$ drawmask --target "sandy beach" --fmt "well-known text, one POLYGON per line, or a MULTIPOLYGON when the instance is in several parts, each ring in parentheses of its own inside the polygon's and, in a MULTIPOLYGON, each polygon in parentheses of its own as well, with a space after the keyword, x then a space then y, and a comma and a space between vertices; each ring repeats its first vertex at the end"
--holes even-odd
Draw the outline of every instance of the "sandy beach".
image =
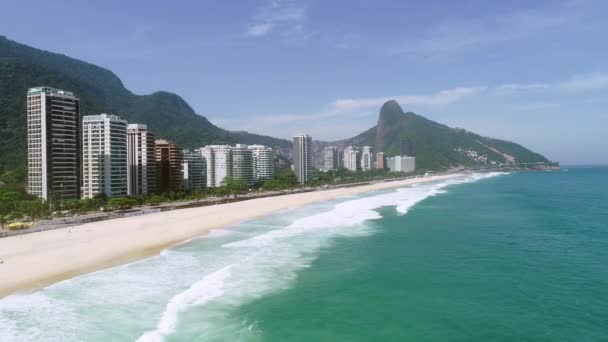
POLYGON ((166 248, 194 237, 203 235, 211 230, 231 225, 282 210, 298 207, 339 197, 385 189, 402 187, 419 183, 439 181, 463 176, 461 173, 417 178, 352 187, 256 199, 211 206, 178 210, 98 222, 0 239, 0 259, 4 261, 0 266, 0 298, 10 294, 32 290, 83 274, 134 261, 157 254, 166 248))

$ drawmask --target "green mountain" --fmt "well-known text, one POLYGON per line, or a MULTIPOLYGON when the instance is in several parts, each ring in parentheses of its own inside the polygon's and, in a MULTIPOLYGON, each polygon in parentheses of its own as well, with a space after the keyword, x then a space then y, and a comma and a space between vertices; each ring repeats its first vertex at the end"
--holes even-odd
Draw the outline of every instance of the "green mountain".
POLYGON ((10 183, 24 182, 26 166, 26 116, 25 101, 27 89, 36 86, 48 86, 71 91, 81 98, 81 111, 83 115, 98 114, 104 112, 116 114, 131 122, 144 123, 160 137, 166 138, 186 147, 198 147, 205 144, 226 143, 231 144, 239 142, 264 144, 285 152, 291 148, 291 141, 243 132, 231 132, 215 126, 203 116, 198 114, 178 95, 166 92, 158 92, 142 96, 134 94, 124 87, 123 83, 114 73, 101 67, 62 55, 37 49, 10 40, 0 35, 0 180, 10 183))
POLYGON ((377 125, 353 138, 334 143, 339 145, 372 146, 377 151, 383 151, 389 156, 404 154, 413 154, 416 158, 417 168, 424 170, 440 170, 460 166, 492 165, 494 163, 550 163, 545 157, 512 142, 484 137, 463 129, 452 128, 427 119, 411 112, 405 113, 396 101, 391 100, 385 103, 382 107, 377 125))

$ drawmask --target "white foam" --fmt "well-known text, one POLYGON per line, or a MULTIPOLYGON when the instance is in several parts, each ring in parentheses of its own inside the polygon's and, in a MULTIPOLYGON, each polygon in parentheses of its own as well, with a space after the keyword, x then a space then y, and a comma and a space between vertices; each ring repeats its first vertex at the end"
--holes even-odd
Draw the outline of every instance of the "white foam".
POLYGON ((227 266, 204 277, 189 288, 173 297, 167 305, 158 324, 157 329, 153 331, 147 332, 140 337, 137 341, 142 342, 162 341, 164 337, 174 332, 176 326, 179 313, 193 305, 201 305, 222 295, 225 282, 230 275, 230 266, 227 266))
POLYGON ((91 329, 118 329, 122 323, 132 327, 133 322, 114 321, 88 322, 86 317, 75 315, 81 308, 113 305, 120 303, 141 314, 141 319, 136 319, 142 332, 157 324, 155 328, 142 334, 137 341, 161 341, 175 332, 181 315, 196 307, 199 320, 197 329, 200 338, 223 340, 229 335, 234 336, 239 332, 251 332, 251 322, 236 322, 231 320, 230 310, 268 294, 289 288, 302 268, 309 267, 321 249, 331 244, 336 236, 355 236, 372 232, 373 227, 365 222, 380 218, 379 208, 393 205, 401 216, 423 199, 445 192, 447 186, 495 176, 502 173, 470 174, 461 178, 433 184, 424 184, 376 194, 349 197, 334 205, 331 201, 295 211, 289 215, 313 214, 293 220, 289 223, 288 218, 281 218, 282 225, 273 219, 266 225, 260 220, 242 226, 242 230, 218 230, 211 234, 216 237, 223 236, 233 241, 245 235, 250 237, 221 245, 206 244, 201 248, 195 243, 189 247, 163 251, 160 257, 147 259, 137 263, 81 277, 43 290, 41 295, 28 295, 0 301, 0 340, 12 341, 7 337, 18 336, 12 340, 80 340, 91 329), (44 295, 45 291, 58 298, 59 302, 44 295), (74 325, 83 330, 73 330, 74 325), (15 315, 21 318, 15 323, 15 315))

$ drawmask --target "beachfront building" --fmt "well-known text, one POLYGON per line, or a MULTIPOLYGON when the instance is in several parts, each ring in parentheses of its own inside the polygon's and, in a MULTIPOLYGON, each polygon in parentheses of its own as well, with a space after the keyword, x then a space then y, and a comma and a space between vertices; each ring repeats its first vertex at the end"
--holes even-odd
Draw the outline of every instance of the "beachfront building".
POLYGON ((351 171, 356 171, 360 169, 360 165, 361 157, 360 151, 355 147, 351 146, 347 146, 344 150, 343 159, 343 167, 351 171))
POLYGON ((312 179, 312 170, 313 166, 312 155, 312 139, 310 135, 306 134, 300 134, 293 137, 293 169, 299 183, 305 183, 312 179))
POLYGON ((248 186, 252 186, 254 183, 254 174, 253 155, 253 151, 249 149, 247 145, 241 144, 236 144, 232 149, 232 179, 240 179, 244 181, 248 186))
POLYGON ((80 100, 72 92, 46 87, 37 87, 27 90, 27 129, 28 165, 27 192, 31 194, 46 200, 56 199, 80 199, 81 175, 80 119, 80 100))
POLYGON ((202 156, 199 150, 195 151, 190 151, 184 150, 184 160, 182 164, 183 187, 185 191, 195 192, 199 192, 204 190, 206 186, 207 171, 206 164, 206 160, 202 156))
POLYGON ((388 158, 387 164, 391 172, 411 172, 415 171, 415 157, 403 156, 397 156, 388 158))
POLYGON ((128 195, 146 195, 154 193, 156 189, 157 175, 157 166, 155 152, 155 137, 153 133, 148 130, 146 124, 127 124, 127 159, 128 171, 127 175, 128 189, 128 195))
POLYGON ((206 182, 208 187, 220 187, 225 178, 232 175, 232 150, 230 145, 209 145, 201 148, 201 154, 206 161, 207 175, 207 180, 206 182))
POLYGON ((323 151, 324 171, 326 171, 337 170, 339 166, 340 163, 338 157, 338 149, 334 146, 326 146, 323 151))
POLYGON ((361 169, 364 171, 368 171, 372 170, 374 166, 373 161, 373 149, 369 146, 365 146, 362 148, 361 161, 361 169))
POLYGON ((249 145, 248 149, 252 151, 253 158, 254 180, 257 182, 261 182, 265 180, 274 179, 276 171, 276 163, 275 156, 273 152, 272 148, 262 145, 249 145))
POLYGON ((116 115, 101 114, 84 116, 82 126, 82 166, 83 183, 82 192, 82 198, 92 198, 99 194, 104 194, 109 197, 126 196, 128 192, 127 151, 127 122, 116 115))
POLYGON ((184 158, 183 149, 179 145, 171 143, 163 139, 159 139, 155 141, 155 154, 157 166, 157 191, 161 193, 174 192, 183 191, 182 182, 183 178, 182 171, 182 166, 184 158))
POLYGON ((387 161, 386 156, 384 152, 377 152, 376 155, 376 169, 383 170, 387 168, 387 161))

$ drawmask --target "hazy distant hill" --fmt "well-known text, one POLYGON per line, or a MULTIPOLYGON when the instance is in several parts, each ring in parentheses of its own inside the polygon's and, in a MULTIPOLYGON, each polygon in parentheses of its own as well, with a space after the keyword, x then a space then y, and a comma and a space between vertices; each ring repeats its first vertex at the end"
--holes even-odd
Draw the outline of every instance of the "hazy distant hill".
POLYGON ((374 151, 384 151, 388 156, 399 155, 404 151, 416 156, 418 168, 428 170, 439 170, 457 166, 468 166, 489 164, 493 161, 499 163, 514 162, 518 163, 541 162, 549 162, 544 156, 529 150, 518 144, 506 141, 484 137, 462 129, 451 128, 410 112, 405 113, 396 101, 388 101, 382 107, 377 125, 362 133, 352 138, 332 143, 320 143, 316 145, 320 157, 321 147, 331 144, 342 146, 353 145, 361 147, 366 145, 374 147, 374 151))
POLYGON ((196 147, 211 143, 234 143, 239 142, 264 144, 287 152, 291 146, 291 141, 241 132, 230 132, 214 125, 203 116, 199 115, 178 95, 166 92, 158 92, 148 95, 136 95, 126 89, 120 79, 112 72, 101 67, 59 54, 44 51, 11 41, 0 35, 0 177, 11 182, 24 179, 26 163, 26 124, 25 97, 28 88, 43 85, 73 91, 81 100, 81 110, 84 115, 105 112, 117 114, 131 122, 145 123, 161 137, 167 138, 186 147, 196 147))

